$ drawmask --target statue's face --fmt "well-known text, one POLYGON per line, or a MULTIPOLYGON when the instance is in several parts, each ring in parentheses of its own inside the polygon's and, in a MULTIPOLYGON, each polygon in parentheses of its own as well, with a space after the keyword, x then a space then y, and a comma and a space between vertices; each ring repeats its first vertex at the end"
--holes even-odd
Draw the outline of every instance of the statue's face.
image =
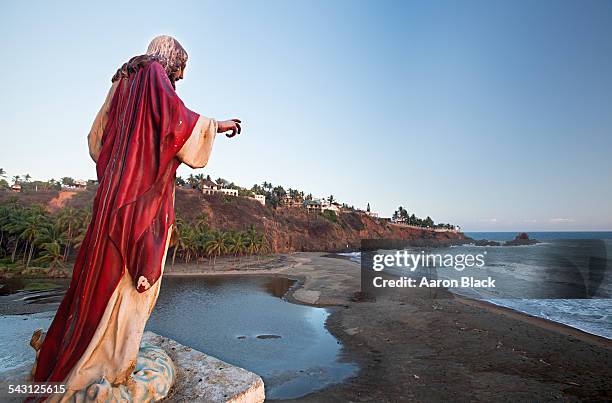
POLYGON ((173 73, 172 81, 174 81, 175 82, 180 80, 183 79, 184 75, 184 71, 186 67, 186 65, 183 65, 183 66, 173 73))

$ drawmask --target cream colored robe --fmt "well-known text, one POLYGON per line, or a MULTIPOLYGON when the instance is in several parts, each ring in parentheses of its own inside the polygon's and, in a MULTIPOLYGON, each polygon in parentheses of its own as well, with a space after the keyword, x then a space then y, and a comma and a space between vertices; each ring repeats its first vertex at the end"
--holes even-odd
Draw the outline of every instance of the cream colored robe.
MULTIPOLYGON (((136 359, 145 325, 153 309, 159 293, 161 278, 149 289, 141 294, 137 291, 128 270, 124 267, 124 274, 110 299, 96 331, 87 349, 65 380, 68 392, 64 395, 52 397, 48 401, 69 401, 73 391, 81 390, 104 377, 112 384, 121 384, 128 381, 136 363, 136 359)), ((217 121, 200 116, 190 137, 176 156, 179 160, 193 168, 201 168, 207 164, 217 130, 217 121)), ((116 81, 111 88, 103 105, 96 117, 88 137, 90 155, 96 162, 102 146, 101 140, 108 117, 108 111, 117 83, 116 81)), ((162 272, 172 232, 172 225, 168 232, 166 248, 162 262, 162 272)))

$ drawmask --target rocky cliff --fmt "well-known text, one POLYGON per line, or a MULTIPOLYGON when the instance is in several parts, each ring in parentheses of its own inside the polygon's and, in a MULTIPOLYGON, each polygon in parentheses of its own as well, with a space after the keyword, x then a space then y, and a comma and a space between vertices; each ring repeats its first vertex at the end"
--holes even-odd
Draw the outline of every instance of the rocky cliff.
MULTIPOLYGON (((396 225, 358 213, 341 213, 335 217, 328 217, 299 208, 284 208, 274 209, 247 198, 218 195, 205 195, 197 191, 177 188, 176 195, 176 215, 184 220, 192 220, 204 215, 210 227, 225 230, 244 230, 253 223, 259 231, 265 233, 274 252, 309 251, 331 251, 354 250, 359 248, 361 239, 398 239, 409 240, 411 244, 421 246, 433 246, 463 243, 468 239, 462 233, 448 232, 439 232, 396 225)), ((15 197, 25 204, 39 203, 45 205, 52 213, 63 207, 85 208, 92 205, 95 188, 62 196, 62 192, 10 193, 0 194, 0 200, 15 197)))
POLYGON ((438 232, 430 230, 410 228, 385 222, 360 213, 341 213, 337 215, 335 221, 320 214, 309 212, 300 208, 285 208, 273 209, 250 199, 218 195, 206 195, 190 190, 176 189, 176 214, 185 219, 192 219, 204 212, 211 227, 216 228, 243 230, 252 224, 266 234, 274 252, 307 251, 331 251, 354 250, 359 248, 361 239, 382 238, 410 240, 414 245, 447 245, 461 243, 468 239, 462 233, 446 232, 438 232))

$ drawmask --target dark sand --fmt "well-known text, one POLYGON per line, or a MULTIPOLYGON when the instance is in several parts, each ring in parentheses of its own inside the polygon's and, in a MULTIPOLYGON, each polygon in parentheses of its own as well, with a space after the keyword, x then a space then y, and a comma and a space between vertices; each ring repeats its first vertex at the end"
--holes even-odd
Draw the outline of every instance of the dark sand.
POLYGON ((328 319, 327 325, 331 332, 344 343, 344 355, 362 366, 359 375, 343 384, 332 386, 297 400, 307 402, 354 401, 382 402, 424 401, 612 401, 612 341, 568 327, 489 304, 456 297, 444 291, 439 292, 439 298, 432 299, 426 291, 419 295, 405 293, 368 302, 357 302, 354 293, 360 289, 359 265, 348 260, 325 257, 320 254, 301 253, 291 256, 301 264, 285 271, 303 280, 303 286, 292 294, 293 299, 318 305, 341 304, 328 319))
POLYGON ((231 260, 225 260, 214 269, 197 265, 179 265, 173 270, 167 266, 164 275, 215 274, 276 274, 300 280, 299 284, 290 291, 288 298, 297 303, 334 307, 327 323, 328 328, 344 345, 343 353, 346 358, 359 364, 361 369, 358 375, 342 384, 331 386, 296 400, 305 402, 363 401, 368 402, 439 401, 612 401, 612 342, 572 328, 485 303, 457 297, 445 291, 439 291, 435 299, 424 289, 418 296, 413 292, 366 301, 360 300, 360 266, 347 259, 339 259, 320 253, 296 253, 237 264, 231 260))

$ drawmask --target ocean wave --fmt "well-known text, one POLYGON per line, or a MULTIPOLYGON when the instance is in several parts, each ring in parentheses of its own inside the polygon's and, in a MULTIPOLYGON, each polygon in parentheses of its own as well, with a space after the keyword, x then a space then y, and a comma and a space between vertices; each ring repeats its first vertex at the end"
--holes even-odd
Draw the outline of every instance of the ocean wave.
POLYGON ((612 310, 612 300, 608 299, 590 299, 586 300, 564 299, 554 299, 550 300, 534 299, 500 299, 493 298, 489 299, 484 299, 488 302, 530 315, 563 324, 583 331, 592 334, 603 337, 608 339, 612 339, 612 318, 609 314, 612 310))
MULTIPOLYGON (((484 292, 480 292, 476 289, 463 289, 457 290, 451 289, 452 292, 474 299, 482 300, 520 312, 562 324, 599 336, 612 339, 612 299, 509 299, 507 295, 503 295, 495 290, 488 289, 484 292)), ((499 274, 510 276, 515 280, 531 282, 538 279, 544 271, 543 261, 535 263, 528 255, 523 257, 528 263, 510 260, 514 254, 499 256, 486 264, 485 268, 492 274, 499 274)), ((472 244, 451 246, 457 254, 457 248, 464 248, 468 249, 477 248, 482 249, 486 248, 499 249, 510 252, 520 250, 515 248, 499 246, 478 246, 472 244)), ((340 255, 349 257, 353 261, 361 264, 361 252, 356 252, 340 253, 340 255)), ((543 242, 539 244, 523 246, 519 249, 554 244, 550 242, 543 242)), ((392 273, 399 276, 402 272, 392 273)))

